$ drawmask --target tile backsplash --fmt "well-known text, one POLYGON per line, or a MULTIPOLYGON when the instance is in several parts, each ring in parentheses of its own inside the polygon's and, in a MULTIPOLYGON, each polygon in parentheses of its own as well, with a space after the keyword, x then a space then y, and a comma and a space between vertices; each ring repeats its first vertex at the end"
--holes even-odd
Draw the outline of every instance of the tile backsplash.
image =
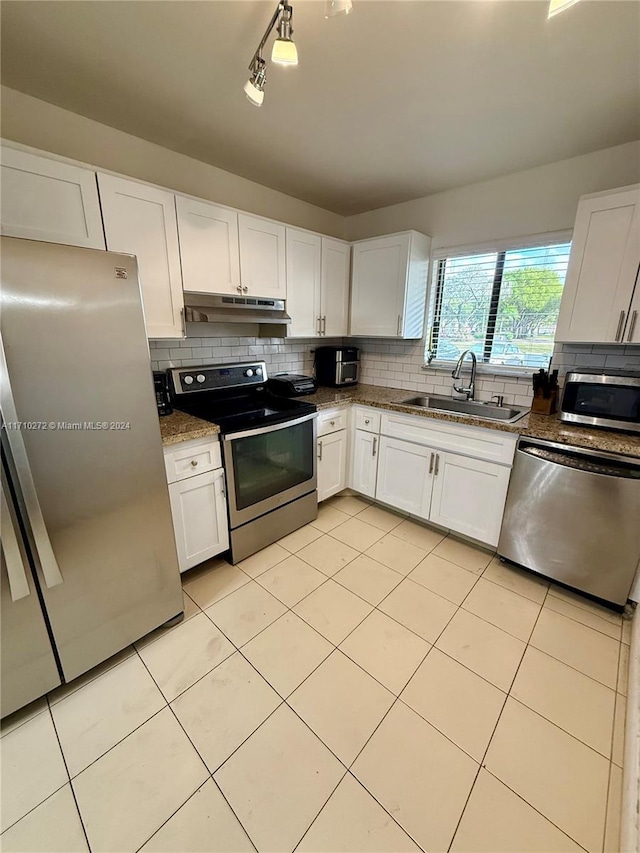
MULTIPOLYGON (((339 339, 294 339, 243 337, 223 337, 189 338, 179 341, 153 340, 149 342, 153 370, 163 370, 169 367, 192 366, 209 363, 224 363, 254 359, 265 360, 269 374, 284 372, 311 374, 313 370, 313 349, 318 345, 348 343, 358 346, 361 351, 361 382, 372 385, 402 388, 410 391, 450 395, 452 390, 451 367, 424 367, 424 342, 369 338, 339 339)), ((552 365, 558 368, 561 382, 566 372, 578 366, 593 368, 627 368, 640 370, 640 345, 624 346, 556 344, 552 365)), ((487 400, 498 394, 503 396, 506 404, 529 406, 532 398, 531 376, 486 372, 481 369, 476 382, 476 399, 487 400)))

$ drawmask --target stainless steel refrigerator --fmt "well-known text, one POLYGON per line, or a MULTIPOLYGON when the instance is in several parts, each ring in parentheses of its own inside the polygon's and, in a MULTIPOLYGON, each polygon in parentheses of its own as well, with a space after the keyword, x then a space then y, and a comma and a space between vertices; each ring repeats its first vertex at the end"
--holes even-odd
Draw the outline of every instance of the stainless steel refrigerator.
POLYGON ((68 682, 182 612, 183 604, 136 262, 133 256, 6 237, 1 237, 1 294, 2 522, 0 716, 5 716, 63 682, 68 682))

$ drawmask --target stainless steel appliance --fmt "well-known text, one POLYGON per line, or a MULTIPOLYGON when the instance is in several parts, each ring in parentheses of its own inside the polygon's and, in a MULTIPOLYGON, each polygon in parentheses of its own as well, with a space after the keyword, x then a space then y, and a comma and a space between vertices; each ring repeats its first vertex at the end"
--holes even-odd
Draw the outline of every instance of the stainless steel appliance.
POLYGON ((640 371, 610 369, 605 372, 578 368, 566 376, 559 419, 566 422, 626 431, 640 432, 640 371))
POLYGON ((310 403, 273 395, 266 390, 267 370, 264 361, 170 369, 169 374, 175 407, 220 426, 227 486, 231 560, 235 563, 314 519, 317 515, 316 424, 316 406, 310 403))
POLYGON ((640 459, 578 448, 541 440, 520 438, 509 485, 498 549, 498 555, 547 577, 621 607, 626 603, 640 560, 640 459))
POLYGON ((183 611, 183 606, 158 419, 150 373, 149 358, 135 257, 2 236, 0 378, 2 429, 2 525, 1 716, 7 715, 62 682, 70 681, 183 611))
POLYGON ((268 390, 272 393, 282 396, 290 397, 307 395, 312 394, 317 390, 317 385, 315 377, 298 374, 283 373, 269 378, 268 383, 268 390))
POLYGON ((316 347, 315 354, 315 374, 319 385, 333 387, 357 384, 359 377, 359 349, 355 347, 331 346, 316 347))

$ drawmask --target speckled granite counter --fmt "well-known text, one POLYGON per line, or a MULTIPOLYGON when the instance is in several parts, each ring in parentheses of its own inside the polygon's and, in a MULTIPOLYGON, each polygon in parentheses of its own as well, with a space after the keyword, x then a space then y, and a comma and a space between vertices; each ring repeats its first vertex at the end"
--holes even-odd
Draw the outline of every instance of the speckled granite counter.
POLYGON ((179 411, 174 411, 172 414, 160 417, 160 427, 163 445, 166 446, 190 440, 218 434, 220 430, 217 425, 179 411))
MULTIPOLYGON (((405 389, 389 388, 361 384, 354 388, 344 389, 321 388, 314 394, 303 397, 306 402, 314 403, 319 410, 337 408, 357 403, 391 411, 404 413, 421 417, 493 429, 518 435, 533 437, 564 444, 629 455, 640 458, 640 436, 615 431, 599 430, 568 425, 560 422, 556 416, 529 414, 514 423, 508 424, 455 414, 449 414, 401 404, 403 400, 417 393, 405 389)), ((163 443, 165 446, 220 433, 217 425, 175 410, 171 415, 159 418, 163 443)))
POLYGON ((640 457, 640 436, 621 432, 572 426, 560 422, 556 416, 529 414, 514 423, 508 424, 455 414, 449 414, 403 405, 401 401, 417 393, 413 391, 360 384, 354 388, 344 389, 321 388, 314 394, 303 399, 316 404, 319 410, 339 407, 357 403, 383 409, 434 419, 493 429, 565 444, 640 457))

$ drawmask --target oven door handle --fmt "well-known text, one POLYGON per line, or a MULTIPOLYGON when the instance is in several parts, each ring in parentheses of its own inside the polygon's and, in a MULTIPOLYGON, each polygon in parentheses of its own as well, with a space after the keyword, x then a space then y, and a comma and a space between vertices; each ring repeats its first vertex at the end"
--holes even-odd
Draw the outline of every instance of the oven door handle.
POLYGON ((298 418, 281 422, 271 426, 261 427, 229 434, 224 436, 224 442, 231 442, 243 438, 265 434, 284 429, 312 420, 318 417, 318 413, 316 412, 311 414, 298 418))

